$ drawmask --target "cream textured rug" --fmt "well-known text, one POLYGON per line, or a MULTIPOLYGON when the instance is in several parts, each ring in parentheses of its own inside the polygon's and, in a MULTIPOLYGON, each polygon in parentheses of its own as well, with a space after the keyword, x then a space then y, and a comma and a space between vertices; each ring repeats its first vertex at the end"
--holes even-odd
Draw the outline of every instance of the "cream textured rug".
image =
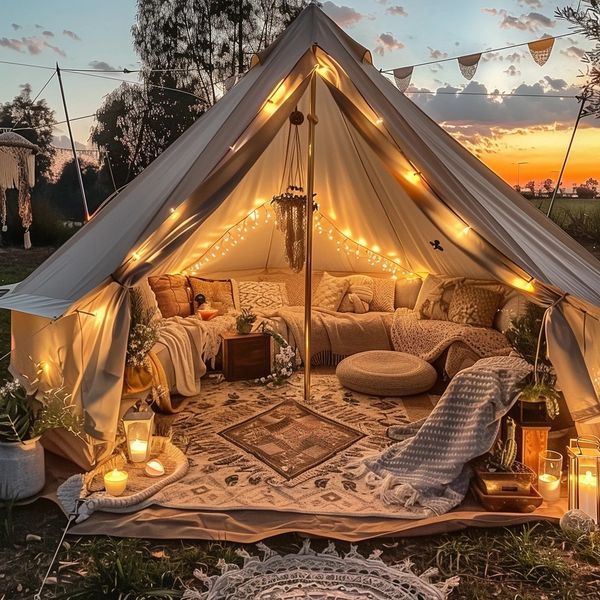
POLYGON ((379 557, 382 553, 376 550, 367 559, 358 553, 354 545, 346 556, 339 555, 332 543, 320 554, 311 550, 308 539, 299 553, 281 556, 271 551, 263 544, 256 544, 263 553, 262 559, 242 550, 237 553, 244 558, 243 568, 221 562, 222 575, 211 577, 198 570, 194 574, 208 590, 203 592, 192 589, 185 591, 183 598, 189 600, 396 600, 444 600, 459 582, 457 577, 437 583, 431 581, 438 574, 434 568, 419 576, 412 572, 412 564, 408 561, 388 567, 379 557))
MULTIPOLYGON (((189 462, 189 469, 185 476, 136 506, 102 509, 117 512, 131 512, 153 504, 170 508, 197 510, 274 510, 294 513, 414 518, 430 516, 429 510, 417 515, 399 507, 386 507, 363 480, 352 480, 346 467, 366 457, 375 455, 392 443, 386 434, 388 426, 410 423, 403 399, 371 397, 344 390, 334 375, 313 375, 311 401, 303 404, 303 377, 298 374, 282 386, 272 389, 252 383, 207 381, 199 398, 191 400, 183 411, 177 415, 173 426, 175 443, 181 446, 189 462), (265 432, 269 426, 272 431, 271 442, 265 432)), ((406 401, 426 412, 432 409, 438 397, 424 395, 406 401)))

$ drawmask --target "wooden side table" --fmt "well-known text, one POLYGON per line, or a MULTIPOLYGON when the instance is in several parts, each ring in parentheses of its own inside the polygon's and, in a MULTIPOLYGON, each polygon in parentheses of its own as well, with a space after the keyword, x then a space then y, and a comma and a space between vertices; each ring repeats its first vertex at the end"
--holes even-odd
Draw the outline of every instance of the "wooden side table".
POLYGON ((548 434, 551 428, 550 426, 540 425, 525 425, 517 424, 517 438, 518 451, 517 458, 524 464, 529 467, 537 474, 539 469, 539 454, 548 448, 548 434))
POLYGON ((261 333, 253 333, 242 335, 235 333, 223 333, 222 340, 223 373, 226 380, 233 381, 254 379, 267 376, 271 373, 271 336, 261 333))

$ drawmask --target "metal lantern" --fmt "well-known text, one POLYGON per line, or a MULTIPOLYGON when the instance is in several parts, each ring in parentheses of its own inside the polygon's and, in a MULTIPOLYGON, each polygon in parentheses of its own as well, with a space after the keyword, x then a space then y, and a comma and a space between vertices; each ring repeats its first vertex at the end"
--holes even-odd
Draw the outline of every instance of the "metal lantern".
POLYGON ((594 436, 585 436, 570 440, 567 452, 569 463, 569 509, 580 509, 594 519, 597 524, 600 520, 600 487, 599 483, 600 467, 600 439, 594 436))
POLYGON ((126 438, 128 454, 130 461, 134 463, 146 462, 150 456, 152 442, 154 413, 150 411, 137 412, 133 411, 124 415, 123 420, 126 438))

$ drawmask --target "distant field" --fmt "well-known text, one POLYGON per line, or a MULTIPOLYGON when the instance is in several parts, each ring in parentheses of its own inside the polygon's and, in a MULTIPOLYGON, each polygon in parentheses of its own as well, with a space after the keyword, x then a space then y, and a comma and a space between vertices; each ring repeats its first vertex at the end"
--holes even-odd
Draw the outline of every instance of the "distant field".
MULTIPOLYGON (((560 209, 570 210, 575 212, 592 210, 596 209, 600 209, 600 199, 557 198, 554 204, 553 212, 560 209)), ((550 198, 545 198, 543 199, 532 199, 530 202, 545 213, 547 212, 550 202, 550 198)))

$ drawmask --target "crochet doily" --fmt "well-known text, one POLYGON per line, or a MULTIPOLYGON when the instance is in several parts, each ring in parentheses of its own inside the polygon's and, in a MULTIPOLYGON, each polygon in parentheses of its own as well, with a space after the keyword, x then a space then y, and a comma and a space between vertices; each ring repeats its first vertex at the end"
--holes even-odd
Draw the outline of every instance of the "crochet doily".
POLYGON ((203 592, 192 589, 186 591, 183 598, 190 600, 363 600, 441 600, 446 598, 453 587, 458 584, 458 577, 439 583, 432 583, 431 579, 438 574, 435 569, 431 569, 419 576, 412 572, 412 565, 409 560, 389 567, 380 559, 381 551, 374 551, 367 559, 358 553, 355 545, 346 556, 339 555, 332 542, 321 554, 310 549, 310 540, 307 539, 298 554, 278 555, 263 544, 256 545, 264 554, 262 559, 243 550, 237 551, 244 559, 243 568, 221 562, 222 575, 210 577, 200 570, 193 573, 209 589, 203 592))

